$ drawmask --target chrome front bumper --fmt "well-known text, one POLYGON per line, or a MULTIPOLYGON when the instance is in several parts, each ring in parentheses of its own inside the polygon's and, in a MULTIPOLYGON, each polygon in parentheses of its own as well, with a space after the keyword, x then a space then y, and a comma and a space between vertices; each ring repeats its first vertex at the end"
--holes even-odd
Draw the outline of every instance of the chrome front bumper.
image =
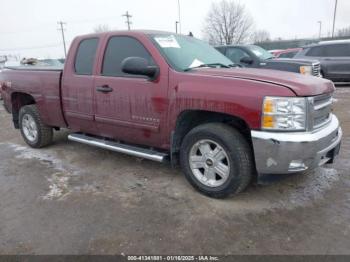
POLYGON ((294 133, 279 132, 251 131, 257 171, 261 174, 278 174, 299 172, 312 169, 327 163, 333 162, 334 158, 338 154, 342 137, 342 130, 336 116, 332 114, 332 118, 329 124, 321 129, 311 132, 292 132, 294 133))

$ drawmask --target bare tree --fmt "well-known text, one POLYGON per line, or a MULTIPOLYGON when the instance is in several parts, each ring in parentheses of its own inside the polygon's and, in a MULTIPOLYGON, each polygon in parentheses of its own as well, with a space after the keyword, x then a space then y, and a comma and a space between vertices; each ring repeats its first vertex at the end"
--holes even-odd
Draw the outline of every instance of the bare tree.
POLYGON ((338 29, 337 36, 340 37, 350 37, 350 26, 339 30, 338 29))
POLYGON ((235 0, 221 0, 221 2, 213 2, 210 10, 205 20, 205 24, 203 30, 204 35, 210 43, 214 45, 221 44, 237 44, 242 43, 248 40, 251 34, 251 31, 253 27, 253 20, 249 13, 246 10, 244 5, 240 3, 235 0))
POLYGON ((110 27, 108 26, 110 25, 105 24, 101 24, 99 25, 94 28, 94 32, 97 33, 99 33, 111 31, 110 27))
POLYGON ((259 30, 255 32, 252 35, 252 42, 255 43, 267 42, 271 41, 270 33, 268 31, 264 30, 259 30))

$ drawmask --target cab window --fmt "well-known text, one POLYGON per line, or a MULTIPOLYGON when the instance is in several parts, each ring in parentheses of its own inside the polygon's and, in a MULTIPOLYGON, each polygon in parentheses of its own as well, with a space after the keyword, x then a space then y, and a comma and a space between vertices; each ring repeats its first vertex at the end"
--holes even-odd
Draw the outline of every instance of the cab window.
POLYGON ((123 36, 116 36, 111 38, 108 42, 104 57, 102 69, 102 76, 126 77, 124 76, 131 77, 144 77, 142 76, 138 76, 127 74, 122 72, 121 65, 124 59, 130 57, 140 57, 146 59, 150 65, 156 65, 150 54, 143 45, 136 39, 131 37, 123 36))
POLYGON ((92 75, 94 62, 95 60, 97 47, 98 45, 98 38, 92 38, 90 39, 86 39, 81 41, 77 50, 75 61, 74 65, 76 74, 81 75, 92 75))
POLYGON ((307 53, 306 56, 321 57, 349 57, 350 55, 350 44, 331 44, 333 45, 328 45, 312 47, 307 53))
POLYGON ((251 57, 246 52, 238 48, 228 48, 226 51, 226 55, 230 60, 236 64, 239 64, 242 58, 247 57, 251 57))
POLYGON ((307 51, 306 56, 315 57, 322 57, 326 56, 326 52, 324 51, 326 51, 325 46, 316 46, 311 48, 307 51))
POLYGON ((327 46, 327 51, 326 49, 327 56, 332 57, 345 57, 343 56, 349 57, 350 55, 350 45, 348 44, 335 44, 337 45, 333 45, 327 46))

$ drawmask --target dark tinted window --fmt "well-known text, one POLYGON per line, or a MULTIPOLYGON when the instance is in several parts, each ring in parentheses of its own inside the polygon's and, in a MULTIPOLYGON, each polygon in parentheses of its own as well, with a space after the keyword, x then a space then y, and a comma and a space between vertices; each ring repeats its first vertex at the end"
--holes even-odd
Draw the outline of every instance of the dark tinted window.
POLYGON ((350 55, 350 44, 331 44, 333 45, 328 45, 312 47, 307 53, 306 55, 308 56, 321 57, 349 57, 350 55))
POLYGON ((94 61, 95 59, 98 42, 98 38, 93 38, 91 39, 86 39, 81 42, 78 48, 75 61, 75 70, 76 74, 83 75, 92 75, 94 61))
POLYGON ((217 50, 223 54, 225 54, 225 49, 227 48, 223 47, 215 47, 217 50))
POLYGON ((326 55, 330 57, 339 57, 350 56, 350 44, 338 44, 334 45, 330 45, 326 47, 326 55))
POLYGON ((112 37, 109 41, 105 52, 103 64, 102 75, 107 76, 131 76, 131 75, 123 73, 121 69, 121 64, 125 58, 132 57, 140 57, 145 59, 149 62, 150 66, 155 64, 150 54, 140 42, 132 37, 116 36, 117 37, 112 37))
POLYGON ((310 48, 308 52, 307 50, 306 56, 317 57, 322 57, 326 56, 326 52, 324 51, 326 51, 325 46, 317 46, 310 48))
POLYGON ((242 58, 245 57, 251 57, 246 52, 238 48, 228 48, 226 52, 226 56, 233 62, 237 64, 239 64, 242 58))

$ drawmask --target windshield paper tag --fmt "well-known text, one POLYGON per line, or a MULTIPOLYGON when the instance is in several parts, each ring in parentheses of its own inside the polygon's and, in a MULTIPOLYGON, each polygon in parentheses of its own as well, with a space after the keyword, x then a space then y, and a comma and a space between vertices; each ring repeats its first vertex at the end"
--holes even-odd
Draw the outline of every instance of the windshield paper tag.
POLYGON ((204 63, 196 58, 189 67, 192 68, 200 66, 204 64, 204 63))
POLYGON ((156 42, 163 48, 181 48, 177 41, 173 35, 169 36, 167 36, 155 37, 156 42))

